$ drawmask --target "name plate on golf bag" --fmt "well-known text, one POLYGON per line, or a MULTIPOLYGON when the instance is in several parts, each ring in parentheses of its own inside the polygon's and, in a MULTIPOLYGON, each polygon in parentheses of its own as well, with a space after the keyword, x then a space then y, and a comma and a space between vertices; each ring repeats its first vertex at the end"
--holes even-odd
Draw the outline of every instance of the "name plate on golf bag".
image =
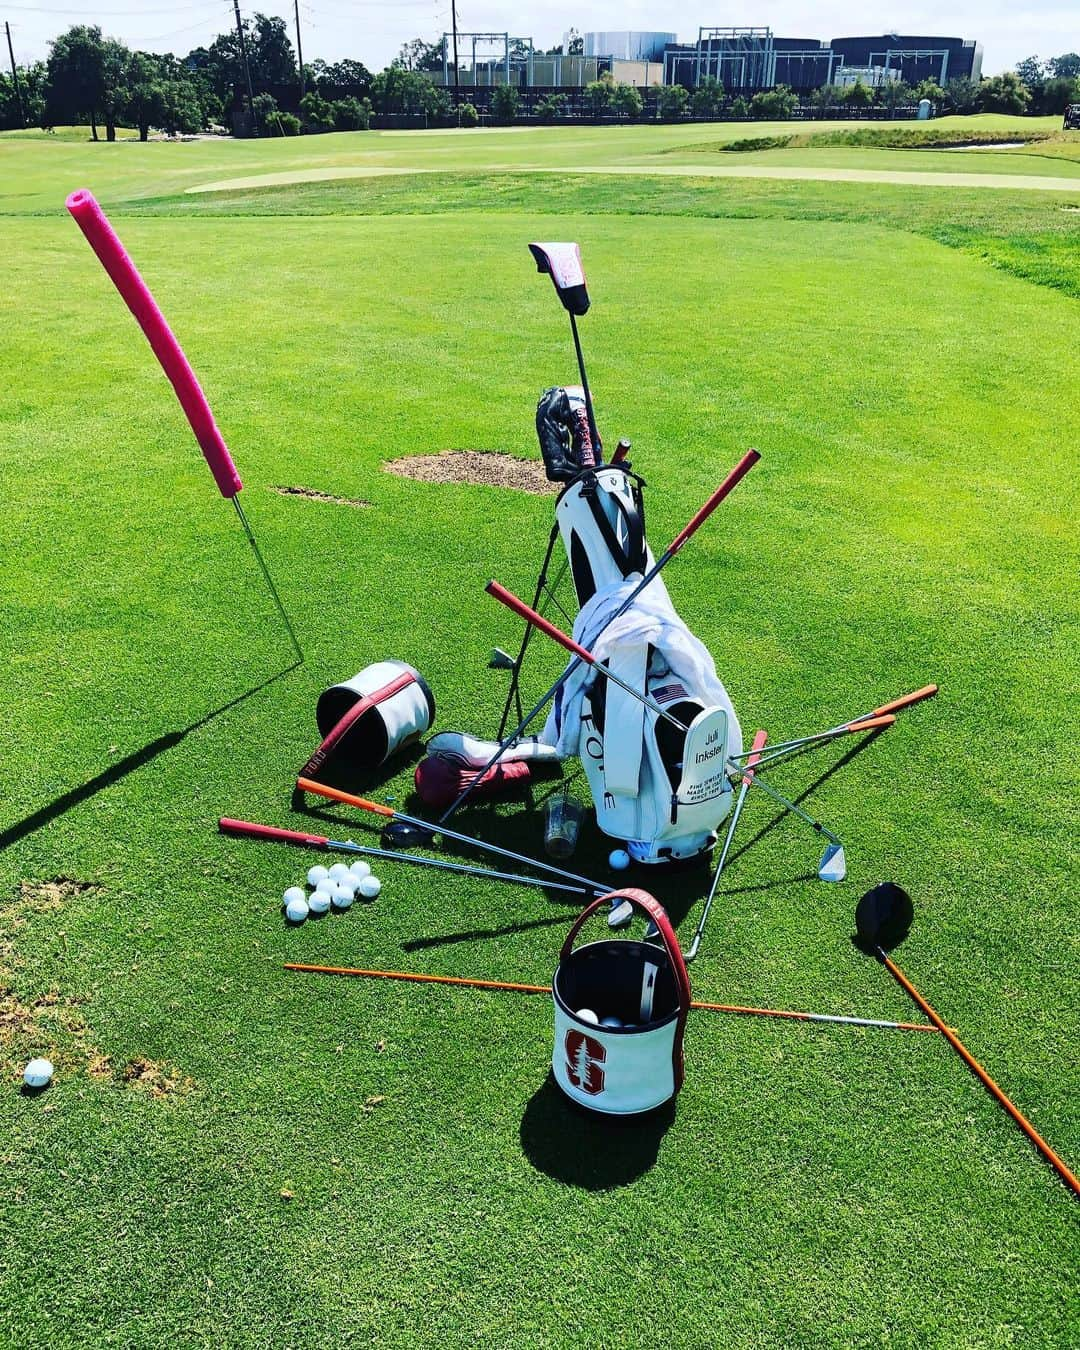
POLYGON ((553 979, 554 1023, 553 1075, 561 1090, 577 1104, 605 1115, 631 1115, 653 1110, 675 1097, 684 1081, 683 1036, 691 999, 689 980, 679 943, 662 906, 648 892, 627 888, 596 899, 584 909, 567 935, 553 979), (657 926, 663 946, 625 938, 611 938, 574 948, 574 943, 586 921, 615 900, 625 900, 657 926))
POLYGON ((314 777, 332 754, 348 762, 351 767, 368 770, 379 767, 398 750, 426 732, 435 719, 435 702, 429 686, 416 669, 402 661, 386 660, 366 667, 349 680, 333 686, 319 696, 316 711, 317 725, 323 740, 301 771, 301 776, 314 777))

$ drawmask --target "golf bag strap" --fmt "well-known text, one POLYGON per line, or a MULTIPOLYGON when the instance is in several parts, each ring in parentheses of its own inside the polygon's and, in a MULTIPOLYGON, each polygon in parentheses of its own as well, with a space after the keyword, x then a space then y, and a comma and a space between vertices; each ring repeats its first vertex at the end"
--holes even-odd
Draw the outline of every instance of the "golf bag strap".
POLYGON ((627 542, 625 547, 619 540, 598 499, 598 494, 594 491, 582 493, 602 539, 624 576, 645 571, 645 534, 639 492, 634 489, 634 510, 628 510, 615 498, 615 505, 625 521, 627 533, 627 542))
POLYGON ((586 906, 570 928, 560 952, 560 963, 569 959, 575 940, 588 919, 613 902, 625 900, 651 920, 658 930, 676 983, 679 1011, 673 1046, 673 1061, 676 1091, 682 1085, 684 1070, 682 1049, 685 1026, 691 1003, 691 992, 689 978, 679 942, 664 907, 652 896, 639 888, 623 888, 599 897, 586 906))
POLYGON ((350 729, 362 716, 380 703, 386 701, 415 681, 415 676, 407 670, 384 686, 354 703, 331 729, 300 771, 299 777, 314 777, 330 755, 350 729))

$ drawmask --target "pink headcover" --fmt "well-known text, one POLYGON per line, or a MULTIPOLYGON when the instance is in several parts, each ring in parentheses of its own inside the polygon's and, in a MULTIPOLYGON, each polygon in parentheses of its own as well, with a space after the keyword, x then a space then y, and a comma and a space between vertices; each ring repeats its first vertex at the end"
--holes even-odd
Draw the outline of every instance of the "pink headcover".
POLYGON ((67 198, 66 205, 143 331, 173 387, 222 495, 232 499, 242 488, 241 479, 202 390, 183 352, 154 299, 92 193, 87 190, 78 190, 67 198))

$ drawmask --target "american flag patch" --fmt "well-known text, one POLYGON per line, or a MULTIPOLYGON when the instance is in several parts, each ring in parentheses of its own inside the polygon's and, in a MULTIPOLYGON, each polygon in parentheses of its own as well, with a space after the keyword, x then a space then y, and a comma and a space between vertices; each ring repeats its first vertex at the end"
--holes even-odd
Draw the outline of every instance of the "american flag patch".
POLYGON ((684 699, 688 697, 685 688, 677 682, 656 687, 651 691, 654 701, 662 703, 670 702, 679 699, 684 699))

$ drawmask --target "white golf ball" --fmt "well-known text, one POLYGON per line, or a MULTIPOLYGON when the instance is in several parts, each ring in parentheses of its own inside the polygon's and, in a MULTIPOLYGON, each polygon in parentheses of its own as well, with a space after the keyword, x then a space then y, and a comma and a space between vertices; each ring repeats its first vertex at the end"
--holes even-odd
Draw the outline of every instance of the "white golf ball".
POLYGON ((349 874, 349 868, 345 863, 338 862, 331 866, 328 873, 329 877, 336 881, 344 880, 349 874))
POLYGON ((290 902, 295 900, 304 901, 306 897, 304 891, 298 886, 294 886, 285 890, 282 898, 285 905, 288 906, 290 902))
POLYGON ((350 887, 338 887, 331 898, 331 901, 334 908, 340 910, 346 910, 352 906, 354 898, 354 893, 350 887))
POLYGON ((309 903, 301 896, 290 900, 286 903, 285 912, 286 918, 293 923, 302 923, 309 915, 309 903))
POLYGON ((312 895, 308 903, 310 908, 311 913, 319 915, 325 914, 329 911, 331 904, 331 897, 322 891, 317 890, 312 895))
POLYGON ((316 887, 320 882, 329 876, 329 870, 325 866, 319 865, 315 865, 310 868, 307 874, 307 881, 312 887, 316 887))
POLYGON ((340 883, 334 879, 328 876, 321 879, 314 888, 315 892, 321 892, 331 896, 337 888, 340 883))
POLYGON ((26 1065, 23 1075, 24 1082, 28 1088, 37 1089, 44 1088, 52 1079, 54 1072, 54 1065, 47 1058, 34 1058, 26 1065))
POLYGON ((620 1028, 624 1025, 619 1018, 612 1016, 601 1018, 599 1025, 603 1027, 616 1028, 620 1028))
POLYGON ((360 880, 358 888, 359 894, 366 899, 373 899, 381 892, 381 883, 379 879, 372 874, 365 877, 360 880))
POLYGON ((611 851, 608 859, 609 867, 614 870, 624 870, 629 867, 630 857, 627 851, 620 849, 611 851))
POLYGON ((578 1020, 595 1025, 599 1025, 599 1019, 597 1015, 593 1010, 586 1008, 580 1008, 576 1014, 578 1020))
POLYGON ((363 860, 357 860, 352 863, 349 870, 352 876, 358 880, 358 881, 371 874, 372 869, 369 863, 363 860))

